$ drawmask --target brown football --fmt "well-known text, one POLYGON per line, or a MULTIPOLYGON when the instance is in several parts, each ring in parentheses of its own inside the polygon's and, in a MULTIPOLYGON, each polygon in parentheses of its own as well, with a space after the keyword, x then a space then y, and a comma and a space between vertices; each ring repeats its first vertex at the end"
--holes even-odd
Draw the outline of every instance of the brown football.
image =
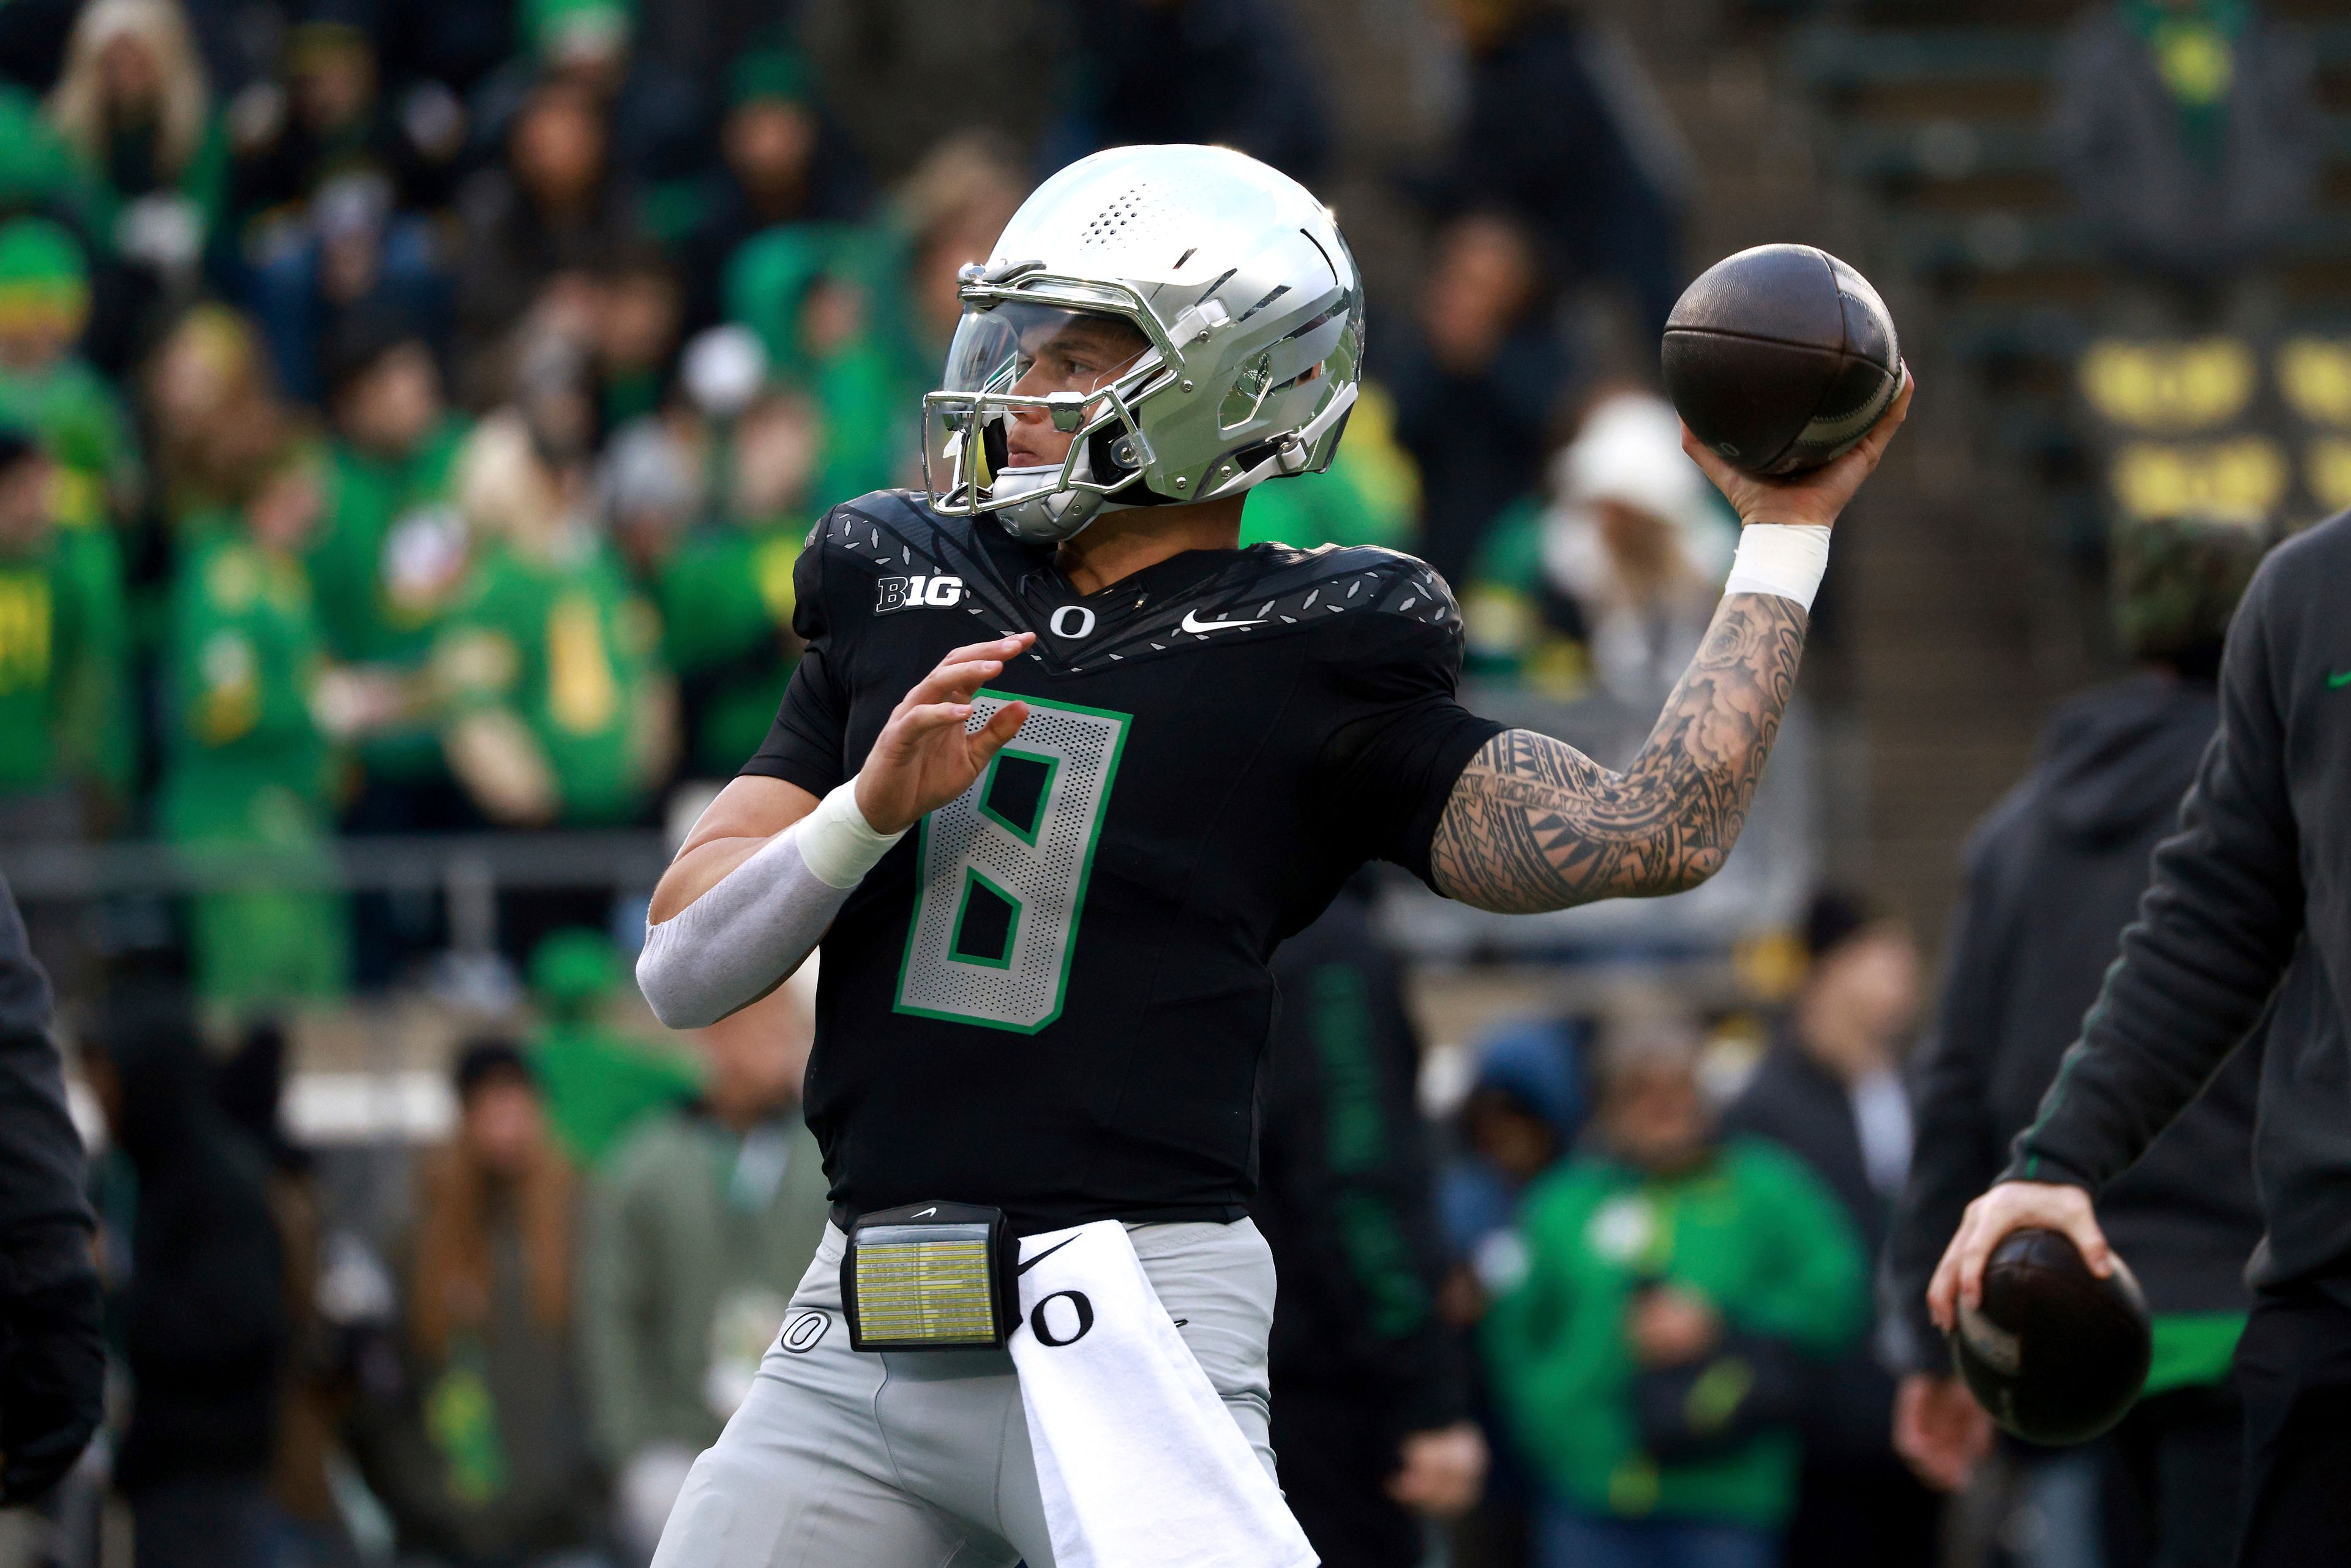
POLYGON ((1700 440, 1732 464, 1758 475, 1785 476, 1825 464, 1857 444, 1899 392, 1903 373, 1896 332, 1890 314, 1873 286, 1850 266, 1813 246, 1780 243, 1742 251, 1714 265, 1691 284, 1672 310, 1662 341, 1661 363, 1666 388, 1683 421, 1700 440))

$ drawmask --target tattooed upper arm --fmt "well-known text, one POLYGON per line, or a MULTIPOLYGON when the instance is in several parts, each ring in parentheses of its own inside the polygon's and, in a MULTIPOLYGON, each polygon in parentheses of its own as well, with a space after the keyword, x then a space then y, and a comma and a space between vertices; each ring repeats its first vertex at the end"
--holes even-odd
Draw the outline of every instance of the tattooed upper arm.
POLYGON ((1793 685, 1808 619, 1801 605, 1775 595, 1739 594, 1726 599, 1639 756, 1623 773, 1611 772, 1562 742, 1523 730, 1504 731, 1483 747, 1456 782, 1431 848, 1436 884, 1450 897, 1499 913, 1532 913, 1611 897, 1656 895, 1693 887, 1719 870, 1738 837, 1793 685))

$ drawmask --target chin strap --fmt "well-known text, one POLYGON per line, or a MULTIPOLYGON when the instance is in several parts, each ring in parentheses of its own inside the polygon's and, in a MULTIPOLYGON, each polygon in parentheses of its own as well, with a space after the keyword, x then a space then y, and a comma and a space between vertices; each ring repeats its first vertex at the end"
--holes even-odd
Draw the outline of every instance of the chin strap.
POLYGON ((1268 456, 1199 497, 1203 500, 1217 499, 1245 490, 1270 477, 1292 476, 1305 471, 1322 440, 1351 411, 1359 395, 1359 384, 1343 385, 1305 425, 1287 437, 1278 438, 1268 456))

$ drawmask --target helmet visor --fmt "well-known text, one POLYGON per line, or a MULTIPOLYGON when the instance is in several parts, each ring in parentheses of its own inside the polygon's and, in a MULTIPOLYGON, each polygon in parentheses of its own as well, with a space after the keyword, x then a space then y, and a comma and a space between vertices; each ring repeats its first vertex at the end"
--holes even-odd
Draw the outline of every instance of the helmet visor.
POLYGON ((925 398, 924 458, 926 485, 935 506, 944 512, 966 514, 1059 489, 1110 493, 1131 484, 1140 473, 1141 438, 1128 403, 1156 362, 1143 334, 1123 317, 1022 301, 993 301, 967 308, 949 347, 942 388, 925 398), (1123 438, 1115 473, 1098 473, 1088 454, 1093 436, 1113 429, 1123 438))

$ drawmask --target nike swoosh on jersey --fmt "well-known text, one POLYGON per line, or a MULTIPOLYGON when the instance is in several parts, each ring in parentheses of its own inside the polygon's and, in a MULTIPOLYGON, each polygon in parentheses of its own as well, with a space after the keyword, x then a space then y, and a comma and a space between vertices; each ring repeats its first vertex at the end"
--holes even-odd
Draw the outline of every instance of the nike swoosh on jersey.
POLYGON ((1188 611, 1178 627, 1183 632, 1197 635, 1222 630, 1242 628, 1264 623, 1263 620, 1224 620, 1207 622, 1198 620, 1196 611, 1188 611))

